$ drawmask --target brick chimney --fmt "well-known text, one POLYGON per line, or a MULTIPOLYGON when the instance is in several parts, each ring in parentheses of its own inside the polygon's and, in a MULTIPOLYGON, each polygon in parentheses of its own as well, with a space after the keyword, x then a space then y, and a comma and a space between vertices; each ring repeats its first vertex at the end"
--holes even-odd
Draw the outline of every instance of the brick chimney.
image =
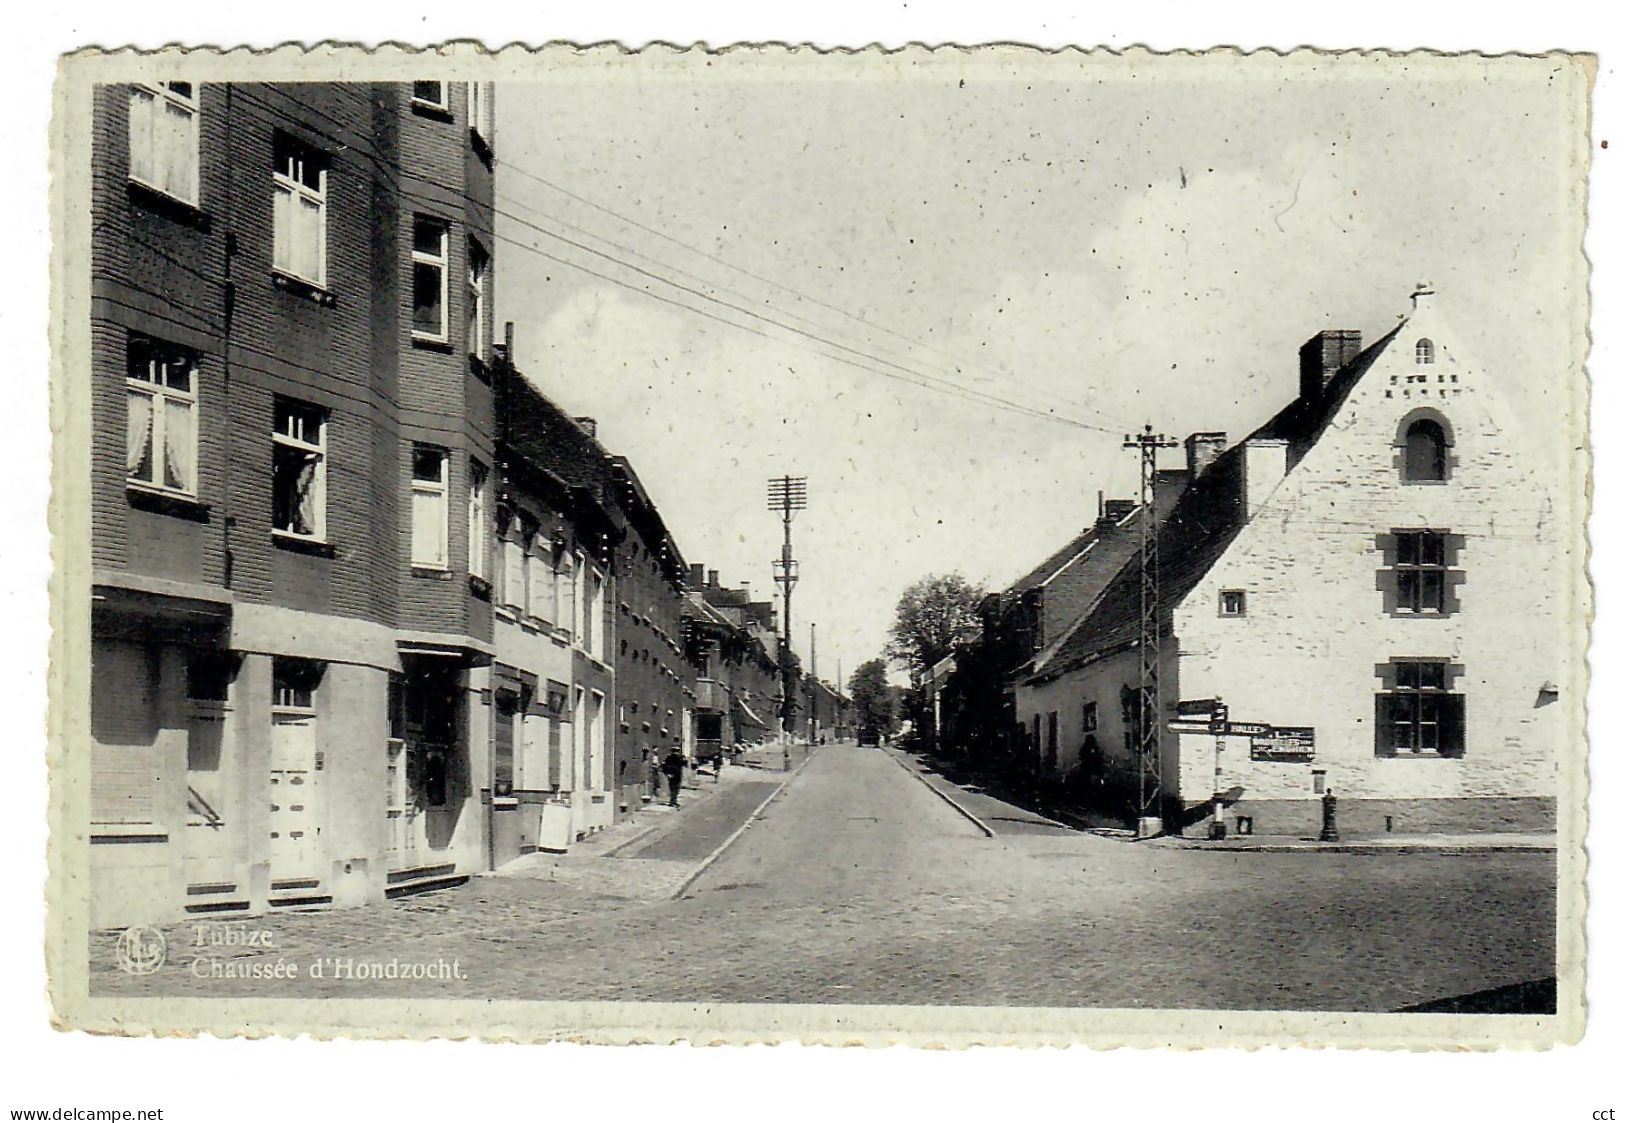
POLYGON ((717 588, 719 584, 719 571, 715 569, 709 569, 707 576, 707 586, 710 588, 717 588))
POLYGON ((1336 329, 1318 332, 1300 348, 1300 398, 1305 401, 1315 401, 1338 370, 1358 356, 1362 348, 1361 331, 1348 329, 1336 329))
POLYGON ((1187 458, 1188 480, 1193 481, 1206 470, 1227 446, 1227 434, 1223 432, 1197 432, 1189 435, 1185 443, 1187 458))
POLYGON ((1132 499, 1113 499, 1104 501, 1100 517, 1097 522, 1103 524, 1115 524, 1128 516, 1138 505, 1137 501, 1132 499))
POLYGON ((699 563, 690 563, 688 571, 688 583, 691 588, 698 589, 703 587, 705 583, 705 567, 699 563))
POLYGON ((575 423, 590 437, 596 439, 597 435, 597 422, 595 418, 591 417, 575 417, 575 423))

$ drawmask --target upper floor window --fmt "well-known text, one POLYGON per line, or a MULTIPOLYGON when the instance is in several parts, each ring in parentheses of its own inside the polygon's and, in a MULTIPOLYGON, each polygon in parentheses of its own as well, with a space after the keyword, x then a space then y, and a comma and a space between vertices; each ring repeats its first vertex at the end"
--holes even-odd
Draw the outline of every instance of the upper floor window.
POLYGON ((467 249, 468 284, 467 289, 466 324, 467 346, 469 354, 482 359, 486 358, 489 342, 487 307, 490 270, 490 256, 478 240, 469 238, 467 249))
POLYGON ((274 269, 320 288, 326 287, 326 253, 325 236, 329 162, 326 155, 281 133, 277 133, 273 142, 274 230, 274 269))
POLYGON ((489 575, 488 557, 490 548, 490 537, 488 531, 488 470, 480 461, 471 459, 470 464, 468 515, 468 571, 471 576, 486 580, 489 575))
POLYGON ((1418 755, 1461 756, 1465 747, 1465 711, 1464 696, 1449 690, 1453 677, 1451 665, 1443 660, 1403 659, 1393 661, 1381 669, 1384 689, 1375 695, 1376 754, 1380 756, 1418 755))
POLYGON ((412 565, 442 570, 447 567, 448 547, 448 455, 444 449, 418 445, 412 449, 412 565))
POLYGON ((130 179, 193 206, 199 204, 199 111, 198 88, 191 82, 159 82, 132 86, 129 105, 130 179))
POLYGON ((554 575, 549 556, 548 542, 539 532, 532 540, 528 558, 529 610, 531 616, 554 623, 552 582, 554 575))
POLYGON ((139 335, 130 336, 127 354, 127 479, 133 484, 196 497, 197 491, 197 354, 188 349, 139 335))
POLYGON ((1434 363, 1435 355, 1433 342, 1426 337, 1418 340, 1415 346, 1415 360, 1418 365, 1430 365, 1434 363))
POLYGON ((447 83, 439 81, 414 81, 412 85, 412 100, 422 105, 442 110, 448 110, 450 106, 447 83))
POLYGON ((1245 617, 1247 609, 1245 590, 1225 590, 1220 592, 1219 607, 1219 615, 1226 617, 1245 617))
POLYGON ((413 221, 413 311, 412 332, 414 337, 444 343, 448 338, 447 316, 448 224, 442 220, 418 215, 413 221))
POLYGON ((1406 427, 1404 442, 1404 479, 1408 481, 1444 481, 1447 476, 1447 455, 1448 439, 1443 427, 1439 422, 1430 418, 1419 418, 1406 427))
POLYGON ((325 539, 325 488, 327 411, 317 406, 279 398, 275 405, 275 422, 273 434, 273 530, 277 533, 320 541, 325 539))
POLYGON ((473 135, 488 148, 491 144, 493 133, 492 93, 490 83, 470 82, 468 86, 468 115, 469 127, 473 135))
POLYGON ((1453 607, 1450 584, 1450 550, 1447 534, 1434 530, 1397 531, 1393 534, 1394 550, 1392 566, 1394 577, 1396 611, 1405 614, 1445 614, 1453 607))
POLYGON ((525 541, 527 536, 525 529, 518 518, 513 518, 503 542, 503 594, 502 603, 513 610, 516 615, 527 615, 531 610, 527 569, 525 541))

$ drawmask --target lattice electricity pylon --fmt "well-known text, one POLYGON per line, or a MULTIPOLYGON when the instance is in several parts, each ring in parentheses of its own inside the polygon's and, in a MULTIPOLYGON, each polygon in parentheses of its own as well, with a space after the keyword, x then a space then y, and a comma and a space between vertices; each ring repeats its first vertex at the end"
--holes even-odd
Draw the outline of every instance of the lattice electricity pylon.
POLYGON ((784 620, 783 625, 783 650, 780 657, 781 676, 783 681, 783 698, 781 715, 786 733, 789 731, 794 710, 794 700, 787 655, 791 646, 791 593, 799 578, 799 568, 792 551, 791 523, 794 512, 805 509, 807 502, 806 477, 787 476, 770 478, 768 486, 768 508, 782 513, 784 534, 781 556, 774 564, 774 581, 783 587, 784 620))
POLYGON ((1136 827, 1143 827, 1147 818, 1160 818, 1162 775, 1160 688, 1160 655, 1161 621, 1159 529, 1154 506, 1158 449, 1177 447, 1177 440, 1156 432, 1147 424, 1143 433, 1125 436, 1123 447, 1138 450, 1140 457, 1140 627, 1139 632, 1140 672, 1138 748, 1140 789, 1140 822, 1136 827))

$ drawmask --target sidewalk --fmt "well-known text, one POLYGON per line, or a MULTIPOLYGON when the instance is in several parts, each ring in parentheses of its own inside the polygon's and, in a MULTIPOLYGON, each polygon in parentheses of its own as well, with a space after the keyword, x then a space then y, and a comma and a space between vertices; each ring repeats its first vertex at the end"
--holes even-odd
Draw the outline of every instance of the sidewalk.
POLYGON ((679 810, 660 803, 646 804, 637 815, 573 845, 566 854, 536 853, 525 855, 484 876, 548 881, 605 897, 633 901, 654 901, 672 899, 795 774, 726 765, 720 777, 698 773, 682 790, 679 810))
POLYGON ((998 798, 972 785, 962 785, 948 779, 927 762, 900 748, 888 747, 883 750, 907 770, 934 790, 959 812, 991 836, 1003 833, 1074 833, 1075 827, 998 798))
MULTIPOLYGON (((1354 854, 1435 853, 1488 853, 1514 851, 1556 851, 1556 832, 1400 833, 1344 832, 1339 842, 1321 842, 1314 835, 1284 834, 1233 835, 1217 842, 1195 833, 1188 836, 1165 835, 1146 840, 1141 844, 1170 849, 1272 853, 1311 852, 1354 854)), ((892 747, 890 755, 968 816, 995 833, 1081 832, 1117 841, 1136 842, 1132 830, 1106 828, 1053 807, 1047 816, 989 794, 970 781, 957 782, 938 771, 939 762, 892 747)))

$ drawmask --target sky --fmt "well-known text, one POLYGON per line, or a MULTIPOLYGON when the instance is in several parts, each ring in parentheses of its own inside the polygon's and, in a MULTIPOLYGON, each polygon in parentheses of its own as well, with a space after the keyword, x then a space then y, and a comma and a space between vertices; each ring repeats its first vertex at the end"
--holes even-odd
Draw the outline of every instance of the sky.
POLYGON ((1245 435, 1296 394, 1298 345, 1322 328, 1360 328, 1371 341, 1394 326, 1418 280, 1431 282, 1465 346, 1522 419, 1532 480, 1557 479, 1571 417, 1584 312, 1579 177, 1585 153, 1580 69, 1535 59, 1393 59, 1376 56, 1149 57, 946 51, 854 59, 837 55, 556 56, 546 75, 497 86, 497 317, 514 322, 517 366, 571 413, 596 417, 602 442, 631 459, 687 558, 767 596, 783 530, 765 502, 769 476, 806 475, 810 504, 793 525, 802 578, 794 593, 795 644, 805 660, 815 622, 819 674, 829 679, 880 653, 897 597, 926 574, 957 572, 997 590, 1094 519, 1098 494, 1132 496, 1137 467, 1122 434, 1146 423, 1180 438, 1195 430, 1245 435))

